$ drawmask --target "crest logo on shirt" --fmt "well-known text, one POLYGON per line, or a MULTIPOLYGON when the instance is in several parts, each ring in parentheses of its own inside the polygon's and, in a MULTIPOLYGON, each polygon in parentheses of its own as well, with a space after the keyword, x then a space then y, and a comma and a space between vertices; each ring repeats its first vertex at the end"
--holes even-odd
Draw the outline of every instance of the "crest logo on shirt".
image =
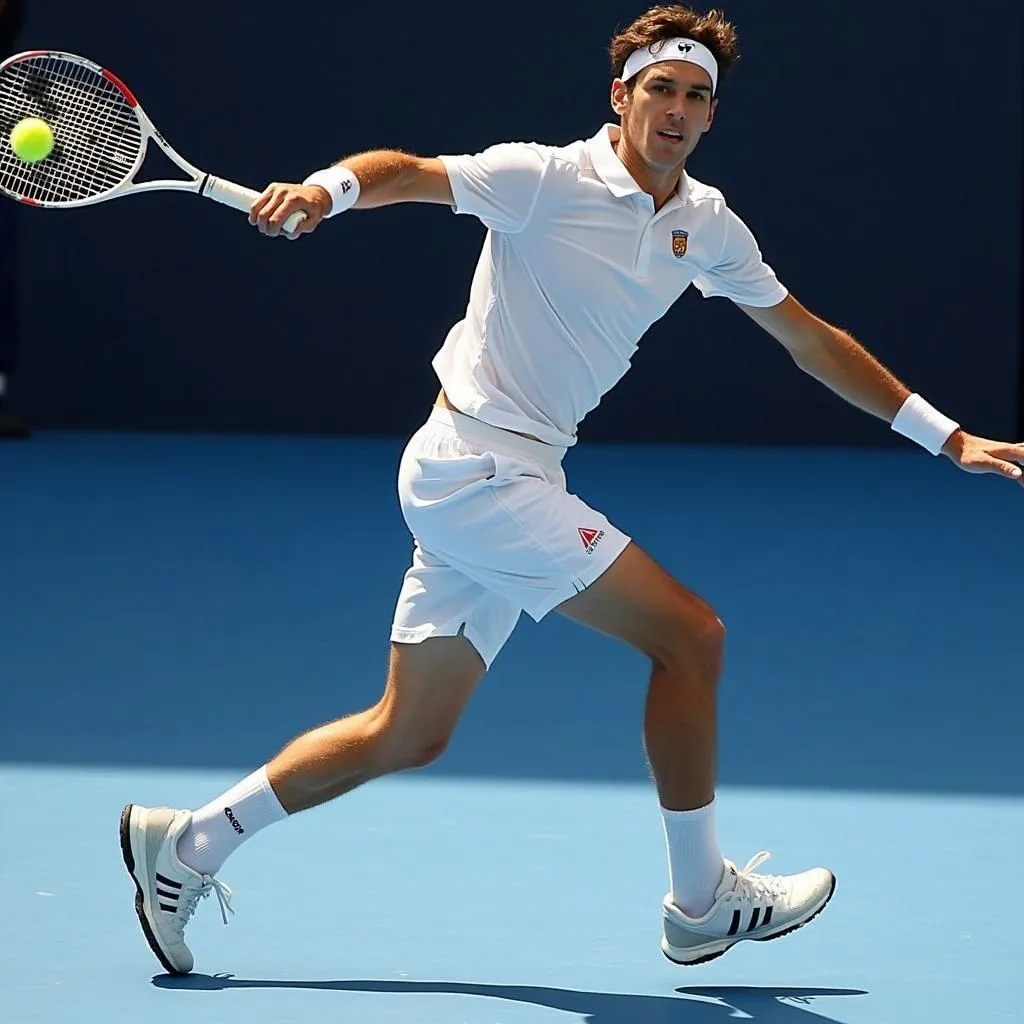
POLYGON ((605 531, 579 527, 577 528, 584 547, 588 555, 592 554, 598 543, 602 540, 605 535, 605 531))
POLYGON ((683 258, 687 252, 688 240, 688 232, 684 230, 672 230, 672 249, 673 255, 677 258, 683 258))

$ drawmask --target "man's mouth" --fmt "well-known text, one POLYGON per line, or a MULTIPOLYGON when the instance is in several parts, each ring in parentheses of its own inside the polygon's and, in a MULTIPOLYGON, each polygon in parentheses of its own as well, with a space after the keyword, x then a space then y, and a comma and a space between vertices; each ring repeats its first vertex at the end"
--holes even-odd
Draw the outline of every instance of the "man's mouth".
POLYGON ((657 132, 658 136, 670 142, 682 142, 684 138, 683 133, 677 130, 671 129, 662 129, 657 132))

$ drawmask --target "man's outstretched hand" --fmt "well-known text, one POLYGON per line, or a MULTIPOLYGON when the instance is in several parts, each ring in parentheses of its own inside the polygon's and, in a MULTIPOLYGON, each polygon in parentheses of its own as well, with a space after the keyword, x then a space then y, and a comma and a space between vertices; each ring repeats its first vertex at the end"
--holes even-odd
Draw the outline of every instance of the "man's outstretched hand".
POLYGON ((1024 443, 1002 442, 978 437, 957 429, 950 437, 941 451, 965 472, 980 474, 993 473, 1002 475, 1024 486, 1024 477, 1020 464, 1024 464, 1024 443))

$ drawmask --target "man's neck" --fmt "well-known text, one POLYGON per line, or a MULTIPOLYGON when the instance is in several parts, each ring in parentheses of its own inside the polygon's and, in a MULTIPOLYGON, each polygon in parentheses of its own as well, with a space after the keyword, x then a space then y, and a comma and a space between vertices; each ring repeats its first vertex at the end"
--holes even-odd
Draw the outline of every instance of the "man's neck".
POLYGON ((628 145, 624 145, 621 135, 613 144, 613 148, 622 163, 640 188, 654 199, 655 211, 660 210, 677 192, 684 169, 682 165, 663 172, 651 169, 628 145))

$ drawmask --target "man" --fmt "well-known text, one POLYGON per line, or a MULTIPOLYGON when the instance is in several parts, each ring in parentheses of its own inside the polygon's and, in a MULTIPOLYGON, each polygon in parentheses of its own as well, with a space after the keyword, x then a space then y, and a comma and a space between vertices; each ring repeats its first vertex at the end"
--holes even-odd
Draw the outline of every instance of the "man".
POLYGON ((253 205, 249 220, 269 237, 298 209, 307 215, 293 239, 316 229, 325 216, 401 202, 434 202, 477 217, 488 227, 464 319, 453 327, 433 362, 442 388, 428 419, 407 444, 398 473, 402 509, 416 544, 392 622, 390 667, 383 695, 372 708, 306 732, 256 772, 194 812, 127 805, 121 816, 121 839, 125 862, 138 888, 137 911, 148 942, 168 971, 187 972, 194 964, 183 930, 201 895, 217 894, 226 922, 230 891, 214 876, 227 856, 260 829, 387 773, 425 765, 441 754, 465 704, 525 610, 537 621, 552 610, 632 645, 652 659, 643 736, 664 819, 671 887, 663 906, 663 952, 676 963, 695 964, 715 958, 743 939, 769 940, 799 927, 821 912, 834 891, 835 877, 823 867, 788 876, 758 875, 762 853, 740 870, 719 850, 715 828, 716 689, 721 668, 725 629, 710 605, 668 575, 600 513, 567 492, 561 464, 579 423, 624 373, 639 339, 691 282, 705 295, 726 295, 787 349, 798 366, 854 404, 970 472, 1000 472, 1019 481, 1024 448, 971 436, 906 388, 849 336, 803 309, 763 261, 754 238, 717 191, 689 177, 683 165, 714 121, 720 79, 737 59, 736 32, 720 15, 664 6, 651 10, 612 40, 611 106, 620 121, 573 145, 502 144, 475 155, 422 158, 388 150, 355 155, 296 184, 271 184, 253 205))
MULTIPOLYGON (((3 198, 0 202, 0 439, 23 439, 29 436, 29 429, 7 408, 7 393, 10 377, 16 367, 18 331, 16 303, 17 285, 16 261, 17 253, 16 226, 16 204, 3 198)), ((14 51, 16 37, 23 22, 25 13, 24 0, 0 0, 0 62, 10 56, 14 51)))

